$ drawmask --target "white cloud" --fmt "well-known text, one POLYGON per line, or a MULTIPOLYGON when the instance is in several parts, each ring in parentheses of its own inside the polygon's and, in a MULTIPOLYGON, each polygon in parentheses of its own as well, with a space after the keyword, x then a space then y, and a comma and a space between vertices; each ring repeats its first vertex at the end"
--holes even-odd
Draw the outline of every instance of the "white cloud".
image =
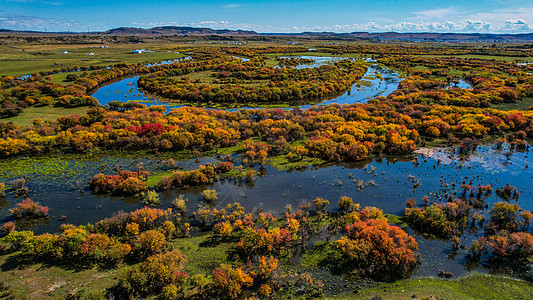
POLYGON ((409 32, 425 32, 454 33, 523 33, 533 31, 533 26, 529 25, 526 21, 519 19, 517 20, 506 20, 502 26, 496 26, 488 22, 477 20, 468 20, 457 22, 448 21, 436 22, 416 21, 418 22, 402 22, 384 25, 373 22, 369 22, 364 24, 339 24, 328 26, 300 27, 294 27, 289 30, 284 30, 284 32, 312 31, 354 32, 355 31, 382 32, 387 32, 391 31, 404 33, 409 32))
MULTIPOLYGON (((269 26, 247 23, 236 23, 226 20, 207 20, 186 23, 182 22, 137 22, 121 25, 148 28, 160 26, 177 26, 206 27, 216 29, 250 30, 262 33, 296 33, 306 31, 312 31, 316 32, 329 31, 340 33, 361 31, 374 32, 388 32, 392 31, 404 33, 408 32, 473 33, 524 33, 533 32, 533 27, 528 19, 520 18, 499 19, 493 23, 484 18, 466 18, 461 20, 446 20, 436 21, 418 20, 398 22, 374 22, 347 24, 342 24, 307 26, 269 26)), ((59 20, 27 16, 12 16, 0 17, 0 28, 20 30, 33 30, 42 31, 46 27, 48 31, 85 31, 87 25, 82 25, 70 20, 59 20)), ((91 30, 106 30, 110 28, 101 24, 90 24, 91 30)))
POLYGON ((504 26, 505 22, 509 20, 524 20, 529 23, 533 23, 533 7, 521 7, 523 8, 509 9, 500 9, 489 12, 484 12, 471 15, 464 19, 477 20, 482 20, 498 26, 504 26))
POLYGON ((492 26, 490 23, 477 20, 467 20, 460 23, 459 22, 459 27, 461 31, 466 32, 478 32, 480 33, 491 32, 492 26))
POLYGON ((232 9, 239 8, 243 5, 237 4, 229 4, 221 6, 226 9, 232 9))
POLYGON ((0 28, 10 29, 15 30, 29 30, 42 31, 46 28, 47 31, 65 31, 70 30, 72 31, 77 30, 82 27, 77 23, 71 20, 58 20, 54 19, 44 18, 29 16, 0 16, 0 28))
MULTIPOLYGON (((410 22, 401 22, 383 25, 375 22, 371 22, 360 24, 340 24, 328 25, 283 27, 267 26, 245 23, 234 23, 227 21, 204 21, 181 24, 179 26, 204 27, 209 27, 214 29, 253 30, 259 32, 272 33, 280 32, 278 33, 290 32, 295 33, 307 31, 320 32, 324 31, 341 33, 358 31, 379 32, 389 32, 391 31, 404 33, 409 32, 426 32, 455 33, 521 33, 533 31, 533 27, 524 20, 520 19, 505 21, 502 26, 496 26, 492 23, 479 20, 467 20, 456 22, 451 21, 431 22, 422 21, 410 22)), ((147 26, 152 26, 175 25, 170 23, 153 23, 147 26)))
POLYGON ((506 32, 526 32, 532 29, 533 29, 533 27, 527 24, 527 22, 522 19, 517 19, 515 20, 507 20, 504 24, 504 26, 499 30, 506 32))

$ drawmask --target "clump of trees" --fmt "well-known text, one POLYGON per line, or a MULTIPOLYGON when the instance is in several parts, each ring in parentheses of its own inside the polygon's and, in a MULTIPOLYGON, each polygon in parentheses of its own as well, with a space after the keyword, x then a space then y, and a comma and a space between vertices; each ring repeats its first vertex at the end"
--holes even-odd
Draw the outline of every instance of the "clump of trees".
POLYGON ((141 193, 147 189, 146 185, 144 181, 148 180, 149 172, 141 170, 135 171, 126 171, 120 170, 118 175, 107 175, 100 173, 94 176, 90 183, 91 189, 93 192, 100 193, 111 193, 123 195, 132 195, 141 193))
POLYGON ((314 64, 315 60, 310 58, 294 57, 277 57, 276 60, 278 61, 278 65, 281 66, 290 66, 288 67, 310 64, 314 64))
POLYGON ((185 265, 187 261, 183 254, 179 250, 175 249, 168 252, 154 255, 149 257, 142 263, 125 272, 119 280, 119 285, 123 293, 128 295, 123 295, 129 298, 133 296, 144 297, 151 295, 161 295, 168 299, 175 299, 183 293, 183 287, 189 275, 189 274, 183 271, 185 265))
POLYGON ((345 226, 346 236, 335 242, 335 246, 340 252, 343 259, 341 263, 346 263, 352 268, 363 270, 369 270, 370 275, 382 279, 407 278, 418 264, 419 260, 414 251, 418 250, 418 245, 413 237, 408 235, 405 231, 396 226, 392 226, 382 219, 369 219, 365 221, 360 220, 354 223, 349 224, 345 226))
POLYGON ((527 265, 529 260, 533 255, 533 236, 529 231, 529 227, 533 214, 529 211, 523 210, 516 204, 512 204, 505 202, 496 202, 489 212, 490 217, 489 221, 485 224, 485 235, 474 241, 470 246, 468 255, 471 260, 483 260, 493 266, 501 268, 510 268, 520 273, 517 274, 527 274, 529 271, 527 265))
MULTIPOLYGON (((14 208, 10 209, 10 213, 17 219, 24 218, 37 218, 48 217, 49 208, 45 206, 40 205, 29 198, 25 198, 22 202, 17 203, 17 204, 14 208)), ((11 229, 7 231, 12 231, 11 229)))
MULTIPOLYGON (((174 188, 193 186, 201 185, 212 182, 216 177, 217 174, 215 168, 211 165, 205 165, 207 166, 200 165, 197 170, 185 171, 176 171, 172 173, 172 175, 161 178, 157 184, 157 188, 164 190, 174 188)), ((223 170, 227 169, 227 167, 222 167, 223 170)))
POLYGON ((460 234, 469 224, 469 218, 473 208, 465 202, 459 199, 457 199, 452 202, 448 202, 444 205, 436 203, 432 205, 421 208, 407 207, 404 214, 406 219, 412 227, 424 233, 432 234, 444 238, 449 238, 454 235, 460 234))

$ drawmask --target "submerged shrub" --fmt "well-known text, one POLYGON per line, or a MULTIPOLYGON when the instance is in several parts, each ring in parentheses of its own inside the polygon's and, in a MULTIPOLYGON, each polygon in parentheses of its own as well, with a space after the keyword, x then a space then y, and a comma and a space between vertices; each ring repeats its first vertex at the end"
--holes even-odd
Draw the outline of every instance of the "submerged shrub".
POLYGON ((178 196, 175 200, 173 200, 171 204, 177 212, 178 214, 183 215, 184 215, 187 210, 186 204, 186 200, 183 195, 178 196))
POLYGON ((501 259, 508 259, 516 262, 520 260, 526 260, 533 255, 533 237, 530 233, 524 232, 516 232, 506 236, 492 236, 488 238, 487 243, 488 248, 491 252, 494 257, 501 259))
POLYGON ((147 205, 148 206, 159 206, 161 203, 158 193, 152 190, 151 190, 147 192, 143 200, 143 204, 147 205))
POLYGON ((217 199, 217 194, 216 190, 207 189, 202 192, 203 199, 207 202, 215 202, 217 199))
POLYGON ((489 212, 490 216, 490 220, 486 225, 486 229, 488 233, 494 233, 499 231, 504 230, 508 232, 513 232, 518 230, 519 226, 519 215, 521 208, 516 204, 512 204, 505 202, 496 202, 492 208, 489 212))
POLYGON ((231 171, 233 168, 233 163, 229 162, 222 162, 217 165, 216 170, 221 173, 225 173, 231 171))
POLYGON ((434 204, 428 207, 422 208, 406 208, 405 212, 405 216, 411 226, 417 230, 421 231, 421 232, 433 234, 442 237, 451 237, 454 228, 453 223, 448 220, 445 212, 440 204, 434 204))
POLYGON ((118 194, 127 195, 132 195, 137 194, 147 189, 145 183, 138 178, 133 177, 129 177, 120 183, 116 189, 115 188, 114 193, 118 194))
POLYGON ((16 218, 33 217, 47 217, 49 209, 48 207, 42 206, 37 203, 33 202, 30 198, 25 198, 22 202, 17 204, 15 208, 10 209, 11 214, 16 218))
POLYGON ((16 229, 16 226, 14 222, 7 222, 2 225, 1 230, 5 233, 9 234, 10 233, 16 229))

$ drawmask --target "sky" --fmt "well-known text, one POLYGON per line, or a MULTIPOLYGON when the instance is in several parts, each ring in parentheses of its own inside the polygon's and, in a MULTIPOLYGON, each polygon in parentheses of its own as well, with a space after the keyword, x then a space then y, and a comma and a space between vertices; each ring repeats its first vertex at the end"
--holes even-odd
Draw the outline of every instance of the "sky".
POLYGON ((533 0, 469 0, 455 1, 413 0, 340 0, 336 1, 314 0, 284 1, 279 0, 241 1, 201 0, 196 1, 132 0, 49 0, 45 1, 31 0, 0 0, 0 29, 48 31, 102 31, 119 27, 132 27, 149 28, 159 26, 181 26, 204 27, 216 29, 232 29, 253 30, 259 32, 280 33, 312 31, 352 32, 357 31, 380 32, 451 32, 480 33, 526 33, 533 32, 533 0))

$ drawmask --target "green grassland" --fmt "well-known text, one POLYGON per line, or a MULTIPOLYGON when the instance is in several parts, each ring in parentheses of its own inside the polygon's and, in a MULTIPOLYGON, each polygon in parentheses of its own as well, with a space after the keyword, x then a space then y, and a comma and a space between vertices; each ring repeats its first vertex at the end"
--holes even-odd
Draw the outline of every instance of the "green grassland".
POLYGON ((525 281, 494 275, 487 275, 475 274, 467 277, 457 279, 417 278, 402 280, 392 283, 385 283, 369 288, 362 288, 359 292, 347 295, 332 297, 328 297, 328 299, 416 299, 441 299, 445 300, 452 299, 530 299, 533 292, 533 284, 525 281))
MULTIPOLYGON (((125 263, 115 270, 92 266, 79 266, 70 264, 66 261, 63 265, 28 264, 15 258, 11 255, 0 256, 0 262, 3 272, 0 272, 0 281, 4 283, 0 294, 9 299, 64 299, 75 294, 82 299, 104 299, 96 296, 104 296, 105 290, 114 286, 118 281, 119 274, 133 267, 125 263)), ((467 277, 455 279, 423 278, 414 278, 388 283, 367 283, 363 284, 352 292, 340 295, 324 295, 321 299, 464 299, 529 299, 533 291, 533 283, 496 275, 473 274, 467 277)), ((212 235, 203 235, 195 237, 182 239, 174 239, 172 243, 173 247, 180 250, 186 257, 188 261, 185 271, 194 274, 200 274, 209 275, 215 266, 228 261, 228 253, 231 249, 231 244, 218 242, 212 239, 212 235)))
MULTIPOLYGON (((189 78, 189 81, 194 82, 198 84, 207 84, 213 86, 219 87, 225 85, 224 83, 220 83, 220 78, 219 80, 218 78, 209 75, 213 72, 211 71, 202 71, 198 72, 190 73, 184 76, 178 76, 173 78, 178 79, 182 77, 186 77, 189 78), (215 83, 215 80, 219 81, 219 82, 215 83)), ((249 87, 258 87, 262 84, 266 84, 270 82, 269 80, 247 80, 239 79, 234 83, 241 85, 249 87)))
POLYGON ((86 106, 70 108, 47 106, 33 106, 25 109, 20 115, 10 118, 0 119, 0 122, 12 122, 20 126, 32 126, 35 119, 40 119, 44 121, 55 121, 58 117, 62 116, 77 115, 82 115, 86 113, 90 108, 86 106))
MULTIPOLYGON (((529 56, 530 57, 522 57, 502 56, 482 55, 466 54, 464 55, 453 55, 453 57, 459 58, 470 59, 474 59, 495 60, 511 62, 533 62, 533 57, 529 56)), ((428 57, 452 57, 452 55, 415 55, 413 56, 428 57)))
POLYGON ((0 263, 2 270, 0 273, 0 281, 10 288, 3 291, 2 299, 65 299, 70 295, 85 295, 84 299, 97 295, 104 295, 105 290, 112 287, 118 281, 116 276, 118 271, 114 269, 107 270, 96 267, 89 267, 79 270, 76 265, 52 266, 40 264, 27 265, 20 261, 12 259, 12 256, 1 256, 0 263))
POLYGON ((58 117, 68 115, 78 114, 79 115, 85 114, 90 107, 84 106, 85 107, 68 108, 48 106, 42 107, 30 107, 25 109, 20 115, 13 117, 8 118, 0 119, 0 122, 12 122, 20 126, 32 126, 35 119, 41 119, 44 121, 55 121, 58 117))
MULTIPOLYGON (((118 281, 119 274, 134 266, 125 263, 118 267, 109 269, 90 265, 77 265, 65 261, 61 263, 48 265, 43 263, 35 264, 18 259, 16 254, 0 256, 0 281, 9 287, 5 292, 0 286, 0 298, 4 300, 2 293, 9 299, 64 299, 75 295, 83 299, 104 299, 105 290, 113 287, 118 281)), ((186 257, 188 262, 185 271, 194 274, 210 275, 213 269, 221 263, 228 262, 227 254, 232 244, 213 242, 210 233, 196 237, 175 239, 171 241, 173 247, 180 250, 186 257)))
MULTIPOLYGON (((67 82, 66 78, 68 75, 73 74, 78 76, 82 75, 85 71, 75 71, 71 72, 59 73, 50 75, 50 76, 52 79, 51 81, 55 83, 63 85, 68 84, 73 82, 67 82)), ((93 71, 87 71, 87 74, 89 74, 93 71)))
POLYGON ((87 45, 26 45, 14 47, 0 46, 0 75, 15 75, 19 76, 44 71, 50 71, 66 67, 85 66, 98 66, 111 65, 119 63, 145 63, 176 59, 184 57, 185 55, 177 53, 160 50, 163 44, 153 43, 145 44, 118 44, 109 45, 109 48, 99 48, 101 44, 87 45), (137 49, 149 49, 157 52, 146 52, 139 54, 132 54, 131 51, 137 49), (69 54, 62 54, 66 50, 69 54), (94 53, 94 55, 89 55, 89 53, 94 53))
POLYGON ((307 168, 311 166, 315 166, 320 165, 325 163, 325 161, 319 158, 313 158, 305 157, 298 159, 292 160, 288 158, 288 155, 280 155, 274 157, 268 158, 266 162, 267 164, 274 167, 279 170, 285 170, 298 169, 307 168))
POLYGON ((491 109, 492 108, 505 111, 516 110, 529 110, 531 109, 529 108, 533 106, 533 98, 524 98, 526 99, 518 100, 513 103, 503 103, 495 104, 491 105, 491 109))

